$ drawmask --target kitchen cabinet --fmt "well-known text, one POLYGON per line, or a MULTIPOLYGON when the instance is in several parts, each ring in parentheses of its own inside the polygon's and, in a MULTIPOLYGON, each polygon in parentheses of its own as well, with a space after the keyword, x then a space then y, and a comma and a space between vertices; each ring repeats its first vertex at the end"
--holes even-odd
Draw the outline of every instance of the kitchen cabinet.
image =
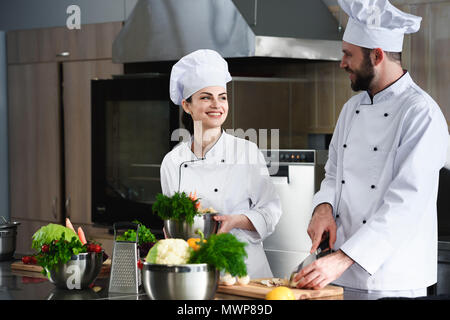
POLYGON ((61 170, 60 119, 59 100, 58 67, 57 63, 38 63, 34 64, 8 65, 8 81, 9 101, 8 105, 9 139, 10 197, 10 203, 11 217, 18 220, 32 218, 36 220, 53 221, 61 221, 61 170))
POLYGON ((292 110, 292 117, 293 139, 309 133, 318 134, 332 134, 336 123, 343 106, 355 93, 351 89, 347 73, 339 67, 340 62, 314 62, 304 66, 303 71, 303 81, 296 83, 293 92, 292 100, 293 105, 292 110))
POLYGON ((123 73, 123 67, 119 64, 114 64, 109 60, 65 62, 62 64, 64 77, 63 82, 64 122, 65 196, 64 203, 66 216, 70 218, 73 223, 80 224, 91 224, 91 104, 90 80, 94 78, 104 79, 109 78, 113 75, 123 73))
POLYGON ((109 78, 115 74, 123 74, 123 64, 113 64, 111 49, 117 28, 121 23, 94 25, 83 25, 81 30, 70 30, 60 27, 44 29, 8 32, 8 99, 10 186, 10 201, 11 219, 22 222, 18 235, 18 252, 29 252, 31 243, 31 236, 40 226, 50 223, 62 223, 67 215, 75 225, 86 226, 92 224, 91 219, 91 104, 90 81, 95 78, 109 78), (64 56, 56 55, 61 50, 69 53, 64 56), (51 35, 55 36, 52 42, 51 35))
POLYGON ((249 133, 255 132, 260 148, 271 148, 271 129, 279 129, 279 148, 289 148, 290 128, 290 82, 281 80, 262 80, 249 78, 245 79, 236 80, 233 85, 233 103, 238 106, 233 111, 233 121, 235 130, 238 128, 249 133), (267 147, 259 140, 259 136, 260 129, 267 129, 267 147))
POLYGON ((7 55, 9 64, 30 63, 57 61, 69 61, 99 59, 111 59, 112 42, 122 27, 122 22, 109 22, 106 23, 81 25, 81 29, 76 29, 70 30, 65 27, 58 27, 11 31, 7 33, 7 55))

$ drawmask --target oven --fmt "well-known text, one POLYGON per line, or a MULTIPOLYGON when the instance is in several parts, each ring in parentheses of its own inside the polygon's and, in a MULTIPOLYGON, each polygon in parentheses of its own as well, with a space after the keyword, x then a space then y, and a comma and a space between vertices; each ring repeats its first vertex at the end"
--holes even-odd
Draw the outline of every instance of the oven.
POLYGON ((156 194, 161 192, 160 175, 160 165, 164 157, 178 141, 172 141, 171 135, 180 125, 180 108, 173 105, 169 97, 169 79, 166 75, 150 74, 131 75, 118 76, 108 80, 91 80, 92 96, 92 220, 94 224, 109 226, 118 221, 132 221, 136 219, 148 227, 157 234, 161 232, 163 225, 162 220, 152 213, 152 205, 155 200, 156 194))

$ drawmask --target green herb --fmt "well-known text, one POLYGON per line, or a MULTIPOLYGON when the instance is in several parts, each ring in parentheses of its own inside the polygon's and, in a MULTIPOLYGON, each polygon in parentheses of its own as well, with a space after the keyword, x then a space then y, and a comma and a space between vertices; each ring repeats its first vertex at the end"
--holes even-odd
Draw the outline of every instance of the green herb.
POLYGON ((87 248, 84 244, 83 246, 76 235, 69 241, 66 240, 65 233, 63 232, 60 238, 44 244, 39 249, 40 251, 37 255, 37 264, 43 267, 42 274, 47 274, 47 270, 57 270, 59 264, 63 264, 67 262, 71 259, 72 255, 78 255, 76 254, 87 252, 87 248))
MULTIPOLYGON (((152 243, 156 242, 156 238, 149 228, 148 228, 137 220, 134 220, 133 223, 135 223, 139 225, 138 239, 139 243, 137 244, 142 245, 150 242, 152 243)), ((136 241, 136 230, 132 229, 128 229, 128 230, 124 232, 124 234, 117 237, 117 240, 122 241, 136 241)))
POLYGON ((161 194, 157 194, 156 198, 156 202, 153 204, 152 209, 153 213, 155 213, 163 220, 175 220, 181 222, 186 221, 189 225, 193 224, 195 215, 200 215, 197 210, 198 206, 196 205, 199 199, 193 200, 191 197, 187 196, 185 192, 181 193, 177 192, 171 197, 161 194))
POLYGON ((223 233, 218 235, 214 234, 209 237, 205 243, 201 243, 199 249, 193 252, 188 263, 205 263, 213 266, 220 271, 228 272, 233 276, 237 276, 241 277, 247 275, 247 270, 244 258, 248 256, 245 250, 246 243, 241 242, 233 235, 229 233, 223 233))

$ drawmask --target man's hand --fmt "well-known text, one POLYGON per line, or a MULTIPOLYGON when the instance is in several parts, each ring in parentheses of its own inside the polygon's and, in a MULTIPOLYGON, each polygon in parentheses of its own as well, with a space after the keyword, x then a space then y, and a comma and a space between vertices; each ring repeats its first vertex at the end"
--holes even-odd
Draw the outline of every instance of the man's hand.
POLYGON ((326 202, 322 204, 318 205, 315 209, 307 230, 307 232, 310 237, 312 242, 312 246, 310 252, 311 253, 315 252, 323 239, 325 238, 327 231, 329 234, 329 248, 332 249, 336 240, 336 232, 337 228, 332 212, 332 206, 326 202))
POLYGON ((343 251, 339 250, 327 255, 315 261, 298 272, 293 279, 296 284, 297 288, 318 289, 324 288, 326 285, 340 277, 344 271, 350 267, 354 262, 351 258, 346 255, 343 251))

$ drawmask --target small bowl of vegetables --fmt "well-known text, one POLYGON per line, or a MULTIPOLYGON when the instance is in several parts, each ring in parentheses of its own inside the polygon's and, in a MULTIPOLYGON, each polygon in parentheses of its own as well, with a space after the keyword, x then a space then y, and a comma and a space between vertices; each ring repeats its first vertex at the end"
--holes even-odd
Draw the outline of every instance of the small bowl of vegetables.
POLYGON ((247 276, 247 271, 245 261, 247 254, 245 250, 245 243, 238 241, 234 235, 227 233, 217 235, 211 235, 208 239, 200 238, 193 238, 188 240, 171 238, 159 240, 149 252, 143 264, 142 279, 145 291, 150 299, 161 300, 202 300, 213 299, 216 292, 221 270, 235 276, 247 276))
POLYGON ((104 251, 100 245, 96 243, 87 242, 83 231, 80 227, 77 234, 69 221, 69 227, 56 224, 49 224, 40 228, 33 236, 32 247, 39 252, 35 255, 37 264, 43 267, 42 273, 47 275, 48 279, 59 288, 66 289, 85 289, 89 287, 99 275, 104 261, 107 257, 104 251))
POLYGON ((69 262, 61 263, 47 271, 49 280, 59 288, 64 289, 87 289, 94 281, 98 276, 101 270, 103 262, 103 251, 99 253, 93 252, 78 253, 80 254, 70 256, 69 262))
POLYGON ((177 192, 171 197, 162 194, 158 194, 152 208, 153 212, 157 214, 164 221, 164 229, 166 237, 171 238, 187 239, 195 237, 197 230, 200 230, 206 238, 212 234, 216 234, 219 228, 219 222, 213 218, 219 213, 212 208, 203 209, 198 198, 195 195, 189 194, 189 196, 184 192, 177 192))

